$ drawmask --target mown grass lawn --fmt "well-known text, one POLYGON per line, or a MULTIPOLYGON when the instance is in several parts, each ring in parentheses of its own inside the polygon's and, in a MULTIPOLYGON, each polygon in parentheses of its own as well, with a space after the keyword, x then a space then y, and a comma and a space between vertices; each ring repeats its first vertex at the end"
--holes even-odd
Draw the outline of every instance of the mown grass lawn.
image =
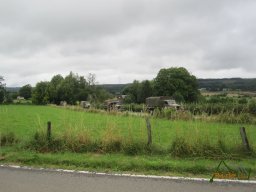
MULTIPOLYGON (((171 154, 153 155, 140 154, 133 156, 117 153, 72 153, 68 152, 50 153, 39 153, 19 147, 21 145, 29 141, 34 135, 37 130, 46 131, 47 121, 52 121, 52 126, 53 134, 57 135, 65 133, 75 134, 79 132, 84 132, 89 133, 94 140, 100 140, 110 130, 118 135, 123 139, 127 139, 147 142, 147 131, 144 117, 125 115, 116 115, 104 113, 91 113, 84 111, 78 111, 50 106, 16 105, 0 105, 0 133, 13 132, 20 142, 17 146, 5 147, 0 148, 0 156, 2 156, 2 162, 6 163, 10 162, 31 165, 62 167, 67 167, 81 169, 85 168, 91 170, 140 172, 152 174, 166 174, 170 175, 174 173, 185 174, 202 174, 207 175, 214 170, 218 163, 218 160, 212 160, 206 157, 194 158, 173 158, 171 154)), ((201 139, 205 140, 210 143, 216 144, 221 137, 225 145, 230 148, 241 145, 241 139, 239 129, 243 125, 246 129, 250 144, 255 152, 256 148, 256 129, 255 125, 248 125, 228 124, 198 121, 173 121, 165 119, 156 119, 152 118, 151 120, 153 139, 153 144, 167 150, 171 145, 175 138, 182 136, 186 140, 192 142, 201 139)), ((242 164, 247 168, 252 168, 255 175, 256 166, 254 157, 244 157, 240 156, 235 159, 227 160, 233 164, 242 164)))

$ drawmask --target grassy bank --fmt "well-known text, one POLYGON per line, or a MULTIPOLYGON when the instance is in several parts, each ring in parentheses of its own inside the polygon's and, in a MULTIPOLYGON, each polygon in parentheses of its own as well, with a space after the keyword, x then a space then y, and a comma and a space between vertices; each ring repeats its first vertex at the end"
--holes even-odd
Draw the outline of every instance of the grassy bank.
MULTIPOLYGON (((37 153, 32 151, 18 150, 8 147, 0 150, 0 164, 16 164, 24 166, 28 166, 50 168, 56 168, 94 171, 102 172, 119 173, 152 174, 150 175, 184 176, 201 177, 210 178, 216 170, 219 163, 219 161, 201 158, 172 158, 168 155, 148 156, 150 155, 129 156, 121 154, 104 154, 86 153, 82 154, 80 153, 76 154, 67 152, 63 153, 37 153)), ((252 170, 251 179, 256 179, 256 164, 255 159, 251 158, 245 158, 247 159, 227 160, 225 161, 230 167, 235 168, 241 167, 252 170)))

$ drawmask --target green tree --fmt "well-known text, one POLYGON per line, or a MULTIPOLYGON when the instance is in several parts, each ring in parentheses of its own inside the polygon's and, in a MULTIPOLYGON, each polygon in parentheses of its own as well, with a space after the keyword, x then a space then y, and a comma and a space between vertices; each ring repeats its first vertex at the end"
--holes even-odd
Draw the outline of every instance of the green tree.
POLYGON ((78 101, 84 100, 88 100, 87 99, 89 92, 88 88, 88 84, 87 82, 83 76, 78 76, 78 75, 73 73, 71 71, 69 75, 65 77, 60 86, 60 89, 59 89, 61 97, 61 100, 67 101, 70 104, 74 104, 78 101))
POLYGON ((88 81, 82 76, 78 76, 78 74, 74 74, 73 72, 69 72, 71 73, 64 78, 60 75, 56 75, 52 78, 50 82, 39 82, 36 86, 33 92, 32 101, 36 104, 42 104, 51 103, 58 104, 62 101, 65 101, 70 104, 76 104, 77 101, 89 100, 95 103, 100 102, 104 100, 109 97, 109 93, 100 87, 96 86, 96 80, 95 75, 89 74, 88 81))
POLYGON ((75 97, 78 92, 78 84, 79 86, 78 79, 79 77, 75 74, 71 72, 70 73, 69 75, 65 77, 60 86, 60 88, 61 100, 65 101, 70 104, 75 104, 76 102, 76 97, 75 97))
POLYGON ((19 91, 19 95, 25 98, 26 99, 28 99, 32 97, 32 88, 30 84, 28 84, 26 85, 21 87, 19 91))
POLYGON ((59 104, 62 98, 60 89, 61 89, 61 84, 63 83, 64 79, 61 75, 54 75, 49 84, 49 89, 48 87, 49 95, 49 99, 50 103, 59 104))
POLYGON ((13 103, 13 93, 9 92, 6 91, 5 98, 5 102, 11 104, 9 103, 13 103))
POLYGON ((96 75, 91 73, 89 73, 87 79, 89 87, 90 86, 95 86, 96 84, 96 75))
POLYGON ((87 80, 88 88, 87 88, 89 93, 88 94, 88 98, 87 98, 90 102, 95 103, 95 104, 100 103, 107 99, 112 97, 112 95, 103 88, 101 86, 97 86, 96 77, 96 75, 94 74, 89 73, 87 77, 87 80))
POLYGON ((153 87, 152 82, 148 81, 150 80, 145 80, 141 82, 134 80, 133 83, 125 87, 122 93, 128 96, 125 98, 125 102, 128 103, 145 103, 145 99, 153 95, 153 87))
POLYGON ((32 96, 32 101, 34 104, 43 105, 49 103, 49 92, 48 90, 49 86, 49 82, 40 82, 36 84, 36 86, 33 91, 32 96))
POLYGON ((186 101, 191 102, 197 101, 200 94, 198 90, 198 86, 197 82, 196 77, 190 74, 185 68, 181 67, 177 68, 178 67, 173 67, 171 68, 165 69, 161 69, 154 80, 154 88, 156 92, 157 95, 162 96, 170 96, 178 98, 181 102, 182 100, 186 101))
POLYGON ((3 103, 5 98, 5 91, 6 93, 5 88, 5 84, 3 83, 4 79, 1 75, 0 78, 0 103, 3 103))
POLYGON ((90 89, 88 83, 84 77, 82 76, 81 75, 78 79, 78 91, 76 95, 77 102, 78 101, 83 101, 88 100, 88 96, 90 93, 90 89))
POLYGON ((127 95, 127 96, 125 100, 128 103, 138 103, 139 101, 140 86, 140 82, 136 80, 134 80, 133 83, 125 87, 123 91, 121 92, 126 95, 127 95))
POLYGON ((146 80, 144 82, 143 80, 140 84, 138 92, 137 101, 139 103, 145 103, 146 98, 152 96, 153 94, 153 87, 150 81, 146 80))
POLYGON ((249 112, 253 114, 256 114, 256 101, 253 99, 250 100, 248 106, 249 104, 248 108, 249 106, 249 112))
POLYGON ((111 94, 103 88, 101 87, 96 87, 95 92, 96 90, 95 95, 97 95, 97 96, 96 100, 92 101, 95 103, 100 103, 106 100, 107 99, 108 99, 114 96, 111 94))

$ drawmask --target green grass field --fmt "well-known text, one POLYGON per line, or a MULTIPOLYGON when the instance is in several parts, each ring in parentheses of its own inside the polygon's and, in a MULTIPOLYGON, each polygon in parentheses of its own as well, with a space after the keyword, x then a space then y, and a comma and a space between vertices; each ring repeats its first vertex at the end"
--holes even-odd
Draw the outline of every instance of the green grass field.
MULTIPOLYGON (((0 106, 0 133, 13 132, 22 142, 32 137, 37 130, 46 130, 47 125, 47 121, 51 121, 53 133, 73 132, 88 131, 93 138, 98 139, 109 129, 111 129, 116 133, 124 138, 132 137, 134 139, 141 140, 146 142, 147 136, 145 119, 141 117, 113 115, 77 111, 47 106, 34 106, 12 105, 8 106, 0 106)), ((177 136, 183 136, 188 140, 193 140, 200 137, 201 138, 206 139, 215 144, 221 136, 227 145, 228 146, 238 145, 241 144, 241 139, 239 129, 241 126, 245 126, 251 146, 255 149, 256 139, 256 129, 255 125, 248 125, 228 124, 208 122, 198 121, 175 121, 160 119, 151 119, 153 138, 153 143, 165 147, 169 147, 173 139, 177 136)))
MULTIPOLYGON (((218 164, 218 160, 212 160, 206 156, 204 157, 185 158, 181 159, 173 157, 169 153, 165 153, 157 155, 147 154, 139 154, 135 156, 128 156, 119 152, 115 153, 73 153, 62 151, 59 153, 41 153, 18 147, 31 140, 37 131, 41 131, 45 132, 47 127, 47 121, 51 121, 52 125, 53 135, 72 135, 75 137, 82 132, 88 133, 93 140, 104 140, 105 136, 112 137, 117 137, 126 140, 138 141, 143 143, 147 143, 147 132, 145 118, 127 115, 112 115, 105 113, 92 113, 49 106, 0 105, 0 133, 4 134, 12 131, 21 143, 13 146, 1 147, 0 158, 0 163, 3 155, 2 162, 6 163, 10 162, 33 165, 57 166, 72 167, 112 171, 130 171, 163 174, 183 173, 204 174, 211 171, 218 164)), ((243 125, 246 129, 250 144, 253 150, 256 151, 256 129, 255 125, 248 125, 228 124, 198 121, 174 121, 163 119, 156 119, 152 118, 151 120, 153 139, 153 145, 162 149, 168 150, 174 141, 180 137, 184 138, 187 142, 192 143, 201 140, 215 146, 221 138, 227 148, 233 148, 241 145, 241 139, 239 129, 243 125)), ((253 169, 254 174, 256 170, 255 156, 248 157, 239 155, 238 157, 229 159, 234 164, 242 162, 245 167, 253 169)))

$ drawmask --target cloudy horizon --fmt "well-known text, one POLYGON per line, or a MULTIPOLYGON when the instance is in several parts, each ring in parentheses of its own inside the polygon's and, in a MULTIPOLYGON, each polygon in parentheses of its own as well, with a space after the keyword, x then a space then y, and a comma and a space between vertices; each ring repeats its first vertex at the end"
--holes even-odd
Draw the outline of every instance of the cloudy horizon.
POLYGON ((178 67, 185 67, 192 74, 199 78, 229 78, 233 77, 250 78, 256 78, 256 34, 255 15, 256 1, 250 0, 224 0, 220 1, 204 0, 110 0, 106 1, 102 0, 54 0, 50 1, 36 0, 0 0, 0 76, 4 77, 7 86, 22 86, 26 84, 34 85, 40 81, 49 81, 54 75, 59 74, 66 76, 70 71, 86 77, 90 73, 95 74, 97 82, 101 84, 116 83, 130 83, 135 79, 140 80, 153 79, 161 68, 178 67))

